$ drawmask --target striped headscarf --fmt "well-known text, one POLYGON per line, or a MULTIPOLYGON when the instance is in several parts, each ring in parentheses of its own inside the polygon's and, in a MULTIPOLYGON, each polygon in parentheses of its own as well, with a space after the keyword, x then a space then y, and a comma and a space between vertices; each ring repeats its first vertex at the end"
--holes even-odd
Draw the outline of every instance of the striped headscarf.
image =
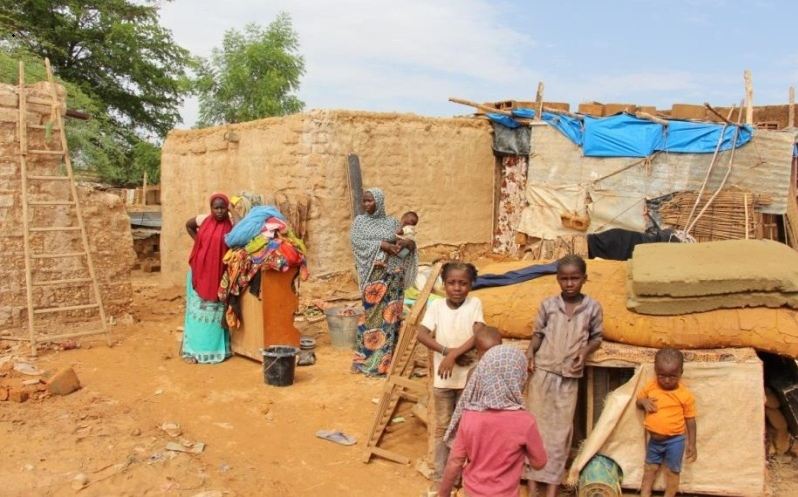
MULTIPOLYGON (((396 218, 387 216, 383 191, 378 188, 371 188, 364 191, 371 194, 375 200, 376 208, 373 214, 364 213, 356 216, 351 229, 351 240, 361 291, 367 283, 375 261, 380 253, 381 241, 396 242, 396 233, 400 226, 399 222, 396 218)), ((403 259, 391 255, 387 255, 387 270, 393 270, 403 266, 405 270, 405 289, 414 283, 417 265, 417 250, 412 255, 403 259)))
POLYGON ((527 360, 523 352, 510 345, 499 345, 489 349, 478 363, 462 394, 453 414, 448 428, 444 436, 444 440, 448 445, 454 440, 460 420, 464 410, 475 411, 498 410, 524 410, 523 388, 527 380, 527 360))

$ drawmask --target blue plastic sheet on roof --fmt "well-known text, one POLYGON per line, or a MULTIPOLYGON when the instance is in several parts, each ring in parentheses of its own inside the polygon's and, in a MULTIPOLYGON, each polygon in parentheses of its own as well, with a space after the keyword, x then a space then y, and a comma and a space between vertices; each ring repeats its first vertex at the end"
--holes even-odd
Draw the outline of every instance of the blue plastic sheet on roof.
POLYGON ((600 157, 646 157, 654 151, 662 148, 664 135, 663 130, 664 126, 651 121, 639 119, 628 114, 620 114, 607 118, 593 118, 588 116, 584 116, 584 131, 583 152, 585 156, 600 157))
MULTIPOLYGON (((723 130, 723 125, 711 123, 698 123, 686 121, 668 121, 668 127, 652 121, 641 119, 627 113, 623 113, 603 118, 596 118, 585 116, 581 119, 568 116, 543 112, 542 118, 547 123, 556 128, 574 143, 583 147, 584 156, 599 157, 646 157, 658 151, 677 153, 713 153, 723 131, 721 150, 730 150, 737 132, 737 148, 749 143, 753 136, 753 129, 749 126, 729 126, 723 130)), ((518 122, 506 115, 492 113, 487 115, 492 121, 511 128, 521 126, 518 122)), ((514 117, 533 119, 536 112, 531 109, 517 109, 512 112, 514 117)))

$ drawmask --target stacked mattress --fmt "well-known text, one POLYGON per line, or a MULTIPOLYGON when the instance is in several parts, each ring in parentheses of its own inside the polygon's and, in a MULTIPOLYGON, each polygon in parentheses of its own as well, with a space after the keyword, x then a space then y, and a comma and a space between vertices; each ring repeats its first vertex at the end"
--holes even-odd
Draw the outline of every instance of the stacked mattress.
POLYGON ((629 265, 627 288, 627 307, 636 313, 654 315, 678 315, 722 309, 753 307, 783 307, 798 308, 798 252, 783 244, 767 240, 730 240, 695 244, 649 244, 636 247, 629 265))

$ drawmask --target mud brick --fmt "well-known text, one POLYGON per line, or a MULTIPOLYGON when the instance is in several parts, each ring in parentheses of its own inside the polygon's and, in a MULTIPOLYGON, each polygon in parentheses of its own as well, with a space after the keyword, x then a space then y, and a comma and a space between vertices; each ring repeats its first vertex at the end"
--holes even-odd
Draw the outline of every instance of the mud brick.
POLYGON ((702 120, 706 119, 707 112, 705 107, 701 105, 685 104, 672 104, 671 117, 675 119, 693 119, 702 120))
POLYGON ((637 107, 635 104, 615 103, 609 103, 604 105, 604 115, 609 116, 616 114, 620 112, 627 112, 634 113, 637 107))
POLYGON ((21 403, 27 401, 29 397, 29 393, 27 391, 15 388, 8 389, 8 396, 10 400, 14 402, 21 403))
POLYGON ((579 113, 597 117, 600 117, 604 115, 604 106, 600 104, 590 103, 581 103, 578 107, 578 111, 579 113))
POLYGON ((570 104, 565 102, 552 102, 544 101, 543 104, 545 107, 556 110, 569 111, 570 111, 570 104))
POLYGON ((0 387, 0 401, 7 401, 9 397, 9 393, 7 388, 5 387, 0 387))
POLYGON ((67 395, 81 388, 79 380, 76 374, 72 368, 66 368, 55 374, 47 383, 47 388, 50 393, 60 395, 67 395))

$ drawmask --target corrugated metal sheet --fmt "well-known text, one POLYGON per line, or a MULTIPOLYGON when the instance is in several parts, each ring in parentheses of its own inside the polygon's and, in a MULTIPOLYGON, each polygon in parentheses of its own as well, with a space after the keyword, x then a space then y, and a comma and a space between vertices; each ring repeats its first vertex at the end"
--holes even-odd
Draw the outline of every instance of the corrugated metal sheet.
MULTIPOLYGON (((601 158, 583 157, 581 149, 553 128, 540 126, 532 128, 533 152, 530 161, 528 177, 530 182, 558 185, 577 184, 585 185, 596 182, 595 188, 653 198, 676 191, 700 189, 713 154, 660 154, 648 163, 641 163, 612 176, 608 176, 639 160, 631 158, 601 158)), ((726 186, 735 186, 751 192, 770 195, 773 201, 763 212, 771 214, 783 214, 786 210, 793 147, 796 140, 796 132, 757 130, 752 141, 735 152, 734 165, 726 186)), ((731 151, 721 153, 713 169, 707 188, 712 191, 717 188, 726 172, 731 151)))

